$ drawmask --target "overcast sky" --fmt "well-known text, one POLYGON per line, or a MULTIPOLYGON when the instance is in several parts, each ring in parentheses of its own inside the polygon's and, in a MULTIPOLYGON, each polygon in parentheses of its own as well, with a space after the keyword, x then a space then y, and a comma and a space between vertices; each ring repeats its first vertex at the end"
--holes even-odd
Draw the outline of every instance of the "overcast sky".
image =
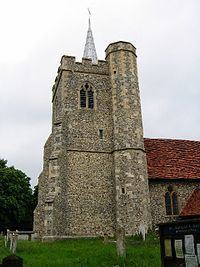
POLYGON ((93 33, 98 56, 99 59, 104 59, 104 51, 109 43, 120 40, 129 41, 137 47, 139 76, 145 137, 176 138, 181 139, 200 140, 200 14, 200 0, 194 0, 72 0, 0 0, 0 91, 0 158, 8 159, 8 164, 24 171, 32 180, 32 185, 37 184, 37 178, 42 168, 43 146, 51 130, 51 90, 55 79, 61 56, 65 54, 75 56, 77 61, 81 61, 85 42, 88 24, 88 17, 87 8, 90 7, 93 33))

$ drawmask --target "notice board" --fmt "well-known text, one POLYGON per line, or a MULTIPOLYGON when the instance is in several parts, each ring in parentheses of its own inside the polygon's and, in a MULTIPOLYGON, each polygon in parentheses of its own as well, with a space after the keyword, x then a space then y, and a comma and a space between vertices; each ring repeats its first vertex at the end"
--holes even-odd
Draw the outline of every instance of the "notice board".
POLYGON ((162 267, 200 267, 200 219, 192 219, 190 220, 180 220, 175 222, 169 223, 164 223, 159 225, 160 242, 161 250, 161 257, 162 267))

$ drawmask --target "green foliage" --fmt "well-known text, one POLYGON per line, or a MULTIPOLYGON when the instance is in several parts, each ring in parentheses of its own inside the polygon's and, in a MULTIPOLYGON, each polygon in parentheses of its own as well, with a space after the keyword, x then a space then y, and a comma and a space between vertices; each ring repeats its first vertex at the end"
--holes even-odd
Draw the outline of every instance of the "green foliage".
POLYGON ((143 239, 142 235, 140 234, 129 237, 126 238, 126 242, 129 244, 134 245, 139 244, 143 244, 144 246, 149 245, 155 244, 155 245, 157 244, 159 239, 157 235, 153 232, 149 232, 146 236, 145 242, 143 239))
POLYGON ((37 205, 38 201, 38 186, 37 184, 34 188, 33 195, 33 209, 35 209, 37 205))
MULTIPOLYGON (((160 267, 160 257, 159 242, 151 244, 149 241, 142 241, 139 243, 131 244, 127 241, 127 253, 126 259, 117 257, 116 248, 116 243, 112 242, 104 243, 102 239, 67 239, 69 240, 50 242, 48 243, 36 241, 18 241, 17 250, 17 255, 24 259, 24 267, 31 267, 35 266, 40 267, 56 267, 54 266, 63 267, 67 266, 80 267, 112 267, 116 266, 123 267, 160 267)), ((0 260, 4 257, 9 254, 9 251, 3 247, 3 241, 0 240, 0 260)))
POLYGON ((3 159, 0 159, 0 231, 4 231, 7 229, 14 230, 19 229, 27 230, 32 228, 33 199, 32 192, 30 185, 30 178, 26 176, 26 174, 21 171, 16 169, 13 167, 7 167, 7 161, 3 159))
POLYGON ((0 168, 5 168, 7 164, 7 160, 1 159, 0 160, 0 168))
POLYGON ((119 255, 118 260, 118 265, 121 267, 126 267, 127 265, 127 261, 126 257, 121 257, 123 256, 120 257, 119 255))

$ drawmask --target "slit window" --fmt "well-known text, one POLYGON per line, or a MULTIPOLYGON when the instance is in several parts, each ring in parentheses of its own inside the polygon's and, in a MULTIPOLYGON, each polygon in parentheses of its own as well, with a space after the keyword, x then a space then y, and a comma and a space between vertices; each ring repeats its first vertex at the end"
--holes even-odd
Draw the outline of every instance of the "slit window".
POLYGON ((103 129, 99 129, 99 138, 102 139, 103 139, 103 129))

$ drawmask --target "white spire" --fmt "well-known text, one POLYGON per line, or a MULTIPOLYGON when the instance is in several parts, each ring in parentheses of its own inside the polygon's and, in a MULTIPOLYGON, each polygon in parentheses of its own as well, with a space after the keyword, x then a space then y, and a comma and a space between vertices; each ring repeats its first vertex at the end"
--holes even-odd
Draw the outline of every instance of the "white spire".
POLYGON ((91 28, 90 17, 91 14, 88 8, 89 16, 89 24, 87 33, 86 42, 85 46, 84 51, 83 57, 86 58, 92 59, 92 63, 96 64, 98 63, 96 50, 95 47, 93 36, 91 28))

